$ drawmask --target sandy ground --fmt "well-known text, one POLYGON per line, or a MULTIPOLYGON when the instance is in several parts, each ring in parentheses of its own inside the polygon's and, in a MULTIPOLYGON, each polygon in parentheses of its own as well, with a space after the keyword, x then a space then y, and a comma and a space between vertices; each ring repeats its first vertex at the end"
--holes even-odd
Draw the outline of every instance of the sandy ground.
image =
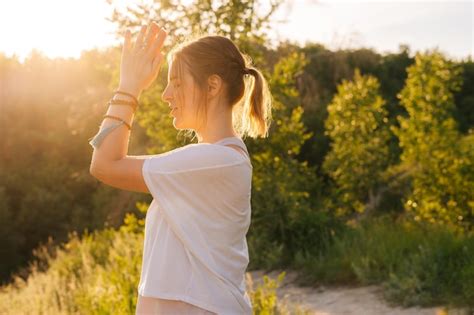
MULTIPOLYGON (((278 301, 283 301, 288 307, 292 314, 296 313, 294 310, 297 305, 302 309, 310 310, 311 314, 318 315, 343 315, 352 314, 375 315, 444 315, 471 315, 465 310, 449 310, 448 313, 444 307, 421 308, 417 307, 406 308, 390 306, 382 297, 382 288, 378 286, 348 287, 327 288, 323 287, 311 288, 313 287, 302 287, 295 284, 296 273, 292 271, 286 271, 285 277, 277 291, 278 301)), ((254 289, 258 284, 263 282, 263 275, 276 279, 281 270, 268 273, 261 271, 253 271, 249 272, 253 280, 254 289)))

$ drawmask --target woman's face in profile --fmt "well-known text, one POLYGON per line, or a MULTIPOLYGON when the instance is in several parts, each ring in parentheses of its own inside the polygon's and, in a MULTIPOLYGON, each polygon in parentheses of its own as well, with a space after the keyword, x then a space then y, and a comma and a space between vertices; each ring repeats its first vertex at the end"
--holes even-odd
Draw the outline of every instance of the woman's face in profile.
POLYGON ((197 126, 198 107, 196 102, 199 98, 199 90, 197 85, 195 85, 193 78, 187 70, 185 64, 183 64, 183 69, 184 75, 182 78, 171 62, 168 73, 168 83, 162 95, 162 99, 169 104, 170 110, 170 116, 173 117, 173 126, 177 129, 195 129, 197 126))

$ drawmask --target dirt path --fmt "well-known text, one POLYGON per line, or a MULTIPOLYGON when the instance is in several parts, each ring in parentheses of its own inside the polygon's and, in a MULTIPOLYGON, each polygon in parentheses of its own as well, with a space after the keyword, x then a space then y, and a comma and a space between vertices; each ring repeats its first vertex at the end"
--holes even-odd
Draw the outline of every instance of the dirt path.
MULTIPOLYGON (((469 314, 465 311, 449 311, 449 313, 442 307, 423 308, 415 307, 406 308, 390 306, 383 298, 381 294, 382 290, 380 286, 347 287, 329 288, 320 287, 316 288, 296 286, 294 279, 296 278, 296 273, 292 271, 287 271, 284 279, 277 291, 278 300, 286 303, 293 314, 294 307, 298 305, 302 308, 309 310, 315 315, 345 315, 352 314, 375 315, 433 315, 452 314, 460 315, 469 314)), ((260 283, 262 283, 264 274, 275 280, 282 270, 268 273, 261 271, 253 271, 249 272, 252 277, 254 284, 254 288, 260 283)))

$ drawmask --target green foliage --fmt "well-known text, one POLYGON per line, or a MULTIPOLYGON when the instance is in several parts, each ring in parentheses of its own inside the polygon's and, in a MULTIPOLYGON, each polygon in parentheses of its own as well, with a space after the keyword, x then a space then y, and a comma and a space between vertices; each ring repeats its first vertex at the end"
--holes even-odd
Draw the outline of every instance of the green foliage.
MULTIPOLYGON (((381 97, 388 102, 385 106, 388 112, 389 125, 393 123, 396 115, 402 113, 403 109, 399 105, 395 95, 403 86, 406 75, 406 67, 414 61, 408 54, 408 48, 401 44, 399 52, 382 55, 369 49, 343 50, 332 51, 317 43, 307 43, 305 46, 297 49, 305 53, 308 59, 308 63, 304 70, 298 77, 298 87, 301 97, 301 103, 306 113, 302 120, 309 131, 313 132, 316 136, 306 143, 302 150, 301 159, 305 159, 312 165, 321 166, 327 153, 330 149, 330 138, 324 134, 325 128, 324 124, 328 115, 327 106, 337 92, 337 86, 343 79, 351 80, 356 68, 360 69, 361 73, 375 76, 380 82, 381 97)), ((396 157, 400 154, 396 137, 392 135, 389 146, 390 156, 396 157)), ((283 44, 278 47, 278 51, 284 51, 288 48, 283 44)))
POLYGON ((397 269, 389 273, 389 278, 384 284, 386 289, 385 294, 388 299, 404 306, 410 306, 414 305, 429 306, 441 302, 462 305, 467 302, 469 306, 474 306, 474 286, 472 270, 474 265, 474 241, 472 237, 464 240, 456 238, 445 230, 440 230, 430 235, 430 241, 423 239, 411 253, 405 259, 398 262, 397 269))
POLYGON ((365 220, 360 226, 349 229, 334 237, 333 245, 322 253, 299 257, 297 266, 303 270, 304 277, 301 281, 308 284, 346 284, 364 285, 379 284, 384 287, 384 297, 391 303, 407 306, 418 305, 431 306, 435 305, 474 306, 473 301, 474 280, 473 276, 474 256, 474 237, 458 235, 443 228, 420 222, 405 221, 395 222, 390 218, 383 216, 376 219, 365 220))
POLYGON ((417 53, 415 60, 415 64, 408 68, 408 77, 406 81, 406 85, 399 95, 401 105, 408 111, 408 117, 399 117, 400 127, 392 127, 400 141, 400 145, 403 150, 401 157, 402 164, 413 169, 413 189, 411 193, 404 201, 405 208, 415 220, 424 220, 436 224, 444 224, 456 229, 471 230, 474 222, 474 202, 472 190, 474 186, 474 161, 473 156, 474 146, 469 137, 463 140, 458 131, 456 122, 453 118, 454 105, 453 92, 458 91, 462 85, 460 74, 462 70, 459 66, 445 59, 441 53, 434 51, 426 54, 417 53))
POLYGON ((325 123, 326 129, 325 134, 329 135, 331 142, 331 151, 326 155, 323 168, 335 182, 335 197, 338 201, 336 208, 336 215, 346 215, 354 212, 361 213, 367 210, 369 206, 374 207, 372 199, 384 182, 383 173, 390 161, 388 147, 390 135, 388 124, 387 112, 384 108, 385 102, 379 94, 379 84, 376 78, 372 76, 362 76, 357 68, 352 82, 345 80, 338 87, 338 92, 328 106, 328 117, 325 123), (369 201, 370 205, 366 205, 369 201))

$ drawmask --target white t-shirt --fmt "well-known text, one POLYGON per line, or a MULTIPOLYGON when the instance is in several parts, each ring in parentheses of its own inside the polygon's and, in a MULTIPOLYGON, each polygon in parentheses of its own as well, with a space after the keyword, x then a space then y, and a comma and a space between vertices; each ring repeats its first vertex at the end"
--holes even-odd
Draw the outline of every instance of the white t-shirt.
POLYGON ((140 282, 138 290, 141 296, 180 300, 219 314, 252 314, 251 300, 245 290, 245 273, 249 260, 246 235, 250 225, 251 211, 250 199, 251 195, 252 167, 245 144, 239 137, 228 137, 214 143, 200 143, 190 144, 146 159, 143 165, 143 176, 147 186, 154 198, 148 209, 145 222, 145 233, 143 259, 140 282), (244 149, 247 155, 239 150, 225 145, 234 144, 244 149))

